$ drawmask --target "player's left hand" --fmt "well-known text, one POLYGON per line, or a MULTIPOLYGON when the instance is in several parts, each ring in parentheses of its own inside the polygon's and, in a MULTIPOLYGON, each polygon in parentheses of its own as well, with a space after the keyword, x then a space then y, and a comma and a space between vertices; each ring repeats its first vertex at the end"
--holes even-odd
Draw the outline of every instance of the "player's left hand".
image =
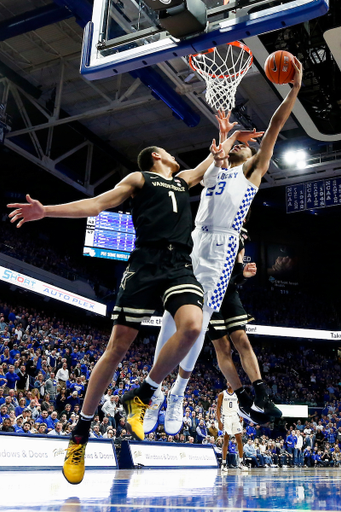
POLYGON ((216 141, 217 140, 213 139, 210 149, 210 153, 211 152, 215 162, 216 167, 222 167, 222 166, 224 162, 227 158, 223 149, 222 145, 220 143, 217 147, 216 142, 216 141))
POLYGON ((240 142, 241 142, 249 146, 248 142, 256 142, 256 138, 263 136, 264 132, 265 131, 261 131, 257 132, 255 128, 252 130, 239 130, 234 133, 235 136, 236 134, 236 139, 240 142))
POLYGON ((257 270, 256 263, 251 262, 246 264, 243 270, 243 275, 245 278, 249 278, 255 276, 257 272, 257 270))

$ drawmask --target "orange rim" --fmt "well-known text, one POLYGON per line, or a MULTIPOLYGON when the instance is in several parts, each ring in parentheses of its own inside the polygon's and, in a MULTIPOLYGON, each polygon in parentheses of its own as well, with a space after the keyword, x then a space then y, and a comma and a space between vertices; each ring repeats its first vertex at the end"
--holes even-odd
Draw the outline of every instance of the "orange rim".
POLYGON ((242 49, 250 55, 251 59, 249 63, 246 68, 239 73, 231 75, 230 74, 224 75, 226 74, 218 75, 212 74, 204 71, 197 67, 193 61, 193 59, 199 55, 203 55, 213 53, 215 49, 215 47, 209 49, 205 51, 197 53, 198 54, 189 55, 189 63, 191 67, 194 71, 203 73, 212 78, 216 78, 220 79, 225 78, 235 78, 246 73, 251 66, 253 62, 253 55, 251 50, 243 43, 239 41, 229 43, 225 43, 230 46, 234 46, 242 49))

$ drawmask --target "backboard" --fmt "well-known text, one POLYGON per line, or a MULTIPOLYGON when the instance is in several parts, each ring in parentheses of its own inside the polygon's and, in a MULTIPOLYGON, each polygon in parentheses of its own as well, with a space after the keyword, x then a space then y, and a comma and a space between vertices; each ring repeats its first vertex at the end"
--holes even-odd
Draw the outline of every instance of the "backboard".
POLYGON ((165 31, 156 26, 156 13, 139 0, 94 0, 92 21, 85 26, 80 71, 89 80, 104 78, 191 54, 198 53, 219 45, 253 36, 301 23, 325 14, 328 10, 329 0, 251 0, 206 0, 208 24, 204 33, 179 40, 172 37, 165 31))

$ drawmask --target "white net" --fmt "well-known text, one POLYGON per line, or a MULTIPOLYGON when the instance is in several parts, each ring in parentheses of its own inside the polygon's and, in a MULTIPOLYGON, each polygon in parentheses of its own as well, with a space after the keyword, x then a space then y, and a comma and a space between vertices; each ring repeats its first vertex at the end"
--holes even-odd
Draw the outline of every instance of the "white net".
POLYGON ((196 70, 205 80, 206 84, 206 92, 205 97, 206 101, 212 108, 216 110, 230 111, 235 105, 235 97, 238 85, 252 64, 253 58, 251 51, 243 43, 235 42, 188 57, 192 68, 196 70))

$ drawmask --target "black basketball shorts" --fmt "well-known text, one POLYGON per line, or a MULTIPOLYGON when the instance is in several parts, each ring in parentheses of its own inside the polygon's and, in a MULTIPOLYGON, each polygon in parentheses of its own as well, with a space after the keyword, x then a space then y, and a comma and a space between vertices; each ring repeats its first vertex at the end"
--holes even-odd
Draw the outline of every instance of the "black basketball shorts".
POLYGON ((170 312, 173 317, 178 309, 182 306, 191 304, 203 308, 204 298, 203 288, 194 276, 190 255, 175 248, 170 244, 167 248, 159 249, 148 247, 139 248, 134 250, 129 259, 127 267, 123 275, 112 317, 115 325, 125 325, 139 330, 142 321, 151 317, 155 311, 164 308, 170 312))
POLYGON ((209 323, 208 335, 212 341, 216 340, 237 330, 245 330, 246 324, 255 319, 246 313, 241 302, 238 291, 236 290, 227 290, 219 312, 214 312, 209 323))

